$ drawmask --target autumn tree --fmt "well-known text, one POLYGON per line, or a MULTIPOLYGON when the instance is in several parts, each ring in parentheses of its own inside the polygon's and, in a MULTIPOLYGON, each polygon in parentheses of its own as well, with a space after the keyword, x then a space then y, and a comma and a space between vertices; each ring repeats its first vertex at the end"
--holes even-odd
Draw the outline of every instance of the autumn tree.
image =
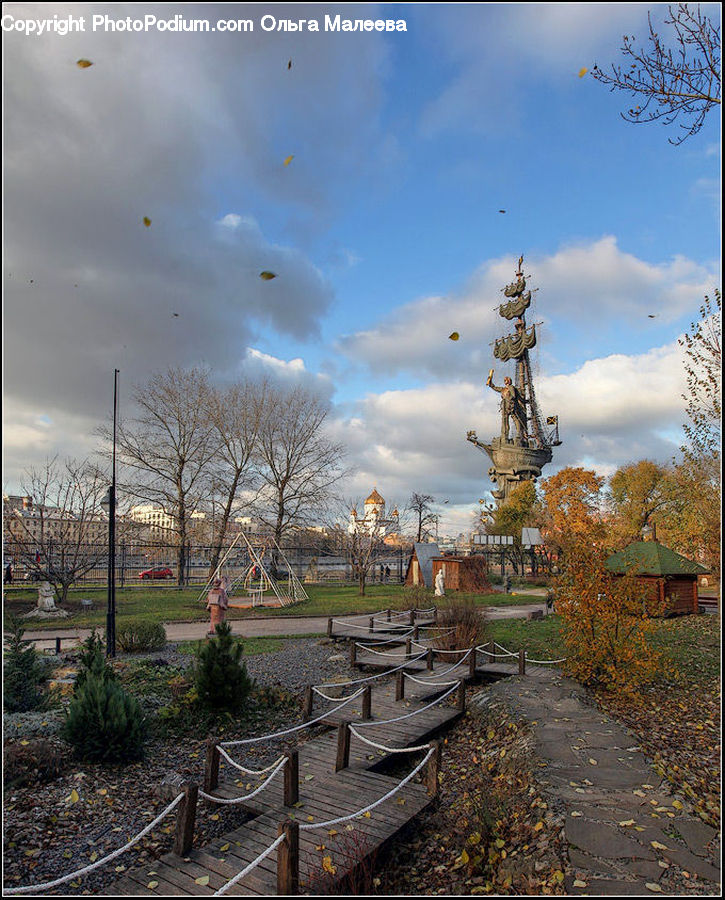
POLYGON ((542 498, 542 530, 545 538, 557 551, 567 553, 569 547, 584 542, 591 543, 604 540, 604 529, 601 514, 601 492, 605 479, 592 471, 577 467, 567 467, 541 482, 542 498))
POLYGON ((522 528, 533 524, 534 512, 537 502, 536 488, 533 481, 523 481, 513 488, 507 502, 492 512, 493 522, 488 527, 488 533, 513 536, 513 542, 511 549, 517 571, 523 571, 523 561, 522 528))
POLYGON ((413 516, 417 534, 416 541, 421 542, 428 526, 435 522, 437 518, 435 514, 432 510, 432 505, 435 501, 433 496, 426 494, 421 494, 414 492, 411 496, 408 504, 408 508, 413 516))
MULTIPOLYGON (((312 521, 328 500, 332 486, 342 477, 343 446, 331 440, 323 429, 329 410, 328 404, 309 388, 299 385, 294 387, 275 387, 259 429, 256 456, 261 485, 261 490, 257 505, 259 517, 270 529, 276 542, 280 547, 284 535, 292 524, 303 524, 312 521)), ((276 557, 272 553, 272 568, 276 569, 276 557)))
POLYGON ((683 397, 687 403, 686 411, 690 422, 684 426, 688 445, 682 448, 684 453, 694 459, 710 456, 719 460, 721 443, 721 390, 722 368, 721 341, 721 292, 715 288, 713 302, 707 294, 700 309, 700 317, 698 321, 691 323, 689 331, 679 342, 685 353, 685 370, 687 378, 687 392, 683 397))
POLYGON ((158 507, 170 516, 172 533, 177 550, 178 583, 181 588, 185 581, 187 547, 192 514, 200 510, 208 491, 211 462, 220 453, 220 439, 209 415, 211 391, 208 373, 205 369, 195 368, 190 369, 170 368, 167 372, 155 374, 147 384, 134 387, 133 396, 138 412, 136 416, 118 427, 118 458, 125 470, 121 488, 137 501, 158 507))
POLYGON ((628 122, 639 123, 661 120, 669 126, 679 119, 682 133, 669 143, 679 144, 701 130, 708 112, 720 106, 720 30, 698 7, 692 8, 688 3, 680 3, 676 7, 668 6, 669 13, 663 22, 665 29, 662 36, 656 29, 648 12, 648 46, 638 47, 635 36, 624 35, 621 50, 625 60, 623 65, 611 64, 611 71, 605 71, 595 65, 591 73, 595 79, 616 91, 623 91, 633 97, 637 104, 620 115, 628 122))
POLYGON ((61 604, 66 600, 70 587, 88 572, 106 563, 108 551, 108 521, 102 514, 100 504, 106 493, 109 481, 106 475, 90 462, 71 459, 59 461, 57 457, 47 461, 43 467, 28 470, 22 482, 22 490, 30 501, 30 507, 22 510, 6 509, 4 517, 4 541, 19 562, 38 580, 49 581, 59 595, 61 604))
POLYGON ((611 477, 609 484, 610 495, 609 505, 612 516, 609 523, 614 543, 621 546, 641 539, 641 534, 644 527, 662 521, 662 514, 669 504, 669 493, 666 488, 668 469, 650 460, 641 460, 621 467, 611 477))
POLYGON ((664 613, 667 601, 650 595, 649 588, 630 572, 616 576, 606 568, 607 551, 599 544, 593 544, 581 531, 569 541, 561 575, 555 580, 556 608, 562 620, 562 631, 566 654, 565 669, 584 684, 624 690, 654 678, 660 664, 660 657, 651 640, 655 625, 654 617, 664 613))

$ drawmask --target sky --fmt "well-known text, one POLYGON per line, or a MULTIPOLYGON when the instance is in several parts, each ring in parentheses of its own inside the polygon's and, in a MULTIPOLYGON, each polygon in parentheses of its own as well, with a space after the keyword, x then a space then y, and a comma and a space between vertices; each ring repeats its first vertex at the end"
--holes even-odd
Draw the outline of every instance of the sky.
MULTIPOLYGON (((679 340, 720 281, 720 118, 712 112, 700 133, 673 147, 678 125, 632 125, 620 118, 630 99, 594 81, 590 69, 620 61, 623 33, 646 40, 648 7, 657 23, 668 11, 662 4, 122 4, 5 4, 3 8, 3 251, 3 490, 18 492, 26 470, 53 456, 87 457, 99 447, 94 430, 111 412, 114 367, 120 370, 120 414, 132 418, 131 388, 169 366, 207 365, 218 382, 265 373, 307 384, 329 400, 328 433, 347 448, 345 496, 363 499, 375 486, 390 504, 404 505, 413 491, 435 496, 442 534, 466 530, 480 498, 490 499, 489 460, 464 438, 471 428, 485 439, 500 431, 499 397, 483 385, 493 361, 490 344, 506 324, 494 311, 522 253, 529 286, 536 289, 528 320, 542 323, 532 361, 541 412, 559 416, 561 443, 544 475, 573 464, 610 476, 619 466, 645 457, 667 463, 682 443, 685 380, 679 340), (113 30, 112 23, 147 17, 209 20, 210 32, 113 30), (402 22, 406 31, 325 31, 325 15, 402 22), (269 19, 317 19, 321 31, 263 30, 269 19), (220 20, 252 20, 252 31, 220 32, 220 20), (85 30, 61 34, 67 16, 84 17, 85 30), (51 20, 42 35, 29 30, 34 20, 51 20), (93 30, 94 14, 110 19, 93 30)), ((514 364, 496 365, 497 383, 514 364)), ((719 8, 702 6, 719 23, 719 8)))

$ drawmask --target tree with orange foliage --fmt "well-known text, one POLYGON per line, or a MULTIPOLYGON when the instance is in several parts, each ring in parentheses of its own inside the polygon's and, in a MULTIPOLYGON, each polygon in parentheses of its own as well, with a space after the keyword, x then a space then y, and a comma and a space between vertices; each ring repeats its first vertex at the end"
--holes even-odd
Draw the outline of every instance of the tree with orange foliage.
POLYGON ((562 629, 567 658, 565 667, 568 673, 586 685, 599 685, 612 689, 625 690, 651 680, 659 669, 662 659, 651 643, 651 637, 655 624, 652 617, 664 614, 667 602, 653 597, 647 585, 637 580, 631 571, 621 576, 614 575, 606 569, 607 553, 600 543, 591 540, 592 534, 579 533, 568 545, 562 573, 555 581, 556 609, 562 620, 562 629))
POLYGON ((570 545, 578 545, 584 537, 590 541, 604 539, 604 533, 600 505, 600 495, 605 479, 599 476, 593 471, 577 467, 566 467, 541 483, 543 507, 542 532, 547 542, 555 547, 557 551, 566 553, 570 545))

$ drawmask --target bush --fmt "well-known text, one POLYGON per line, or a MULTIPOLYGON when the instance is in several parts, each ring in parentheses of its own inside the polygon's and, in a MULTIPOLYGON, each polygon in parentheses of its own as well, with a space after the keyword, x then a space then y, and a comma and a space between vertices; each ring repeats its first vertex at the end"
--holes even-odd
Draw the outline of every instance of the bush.
POLYGON ((115 674, 112 667, 107 661, 105 655, 105 646, 101 636, 97 635, 94 628, 88 638, 82 642, 78 657, 79 667, 73 692, 75 697, 87 678, 91 674, 106 681, 115 681, 115 674))
POLYGON ((416 585, 407 585, 403 587, 404 608, 427 608, 435 604, 436 600, 433 589, 427 588, 421 583, 416 585))
POLYGON ((146 723, 137 700, 123 690, 116 681, 90 671, 71 702, 61 734, 74 748, 77 754, 84 760, 103 762, 123 762, 142 758, 146 732, 146 723))
POLYGON ((471 599, 454 599, 446 601, 438 610, 437 623, 440 630, 435 639, 435 646, 440 649, 467 649, 485 642, 486 638, 486 631, 483 618, 475 604, 471 599))
POLYGON ((242 662, 243 644, 231 636, 231 624, 224 622, 216 626, 216 636, 201 646, 198 652, 194 672, 195 685, 200 704, 211 709, 237 711, 245 704, 255 683, 247 673, 246 665, 242 662))
POLYGON ((23 639, 25 627, 17 617, 9 617, 8 622, 10 633, 6 640, 3 688, 3 701, 5 710, 9 712, 24 712, 37 709, 44 701, 40 688, 46 677, 45 667, 40 660, 32 642, 23 639))
POLYGON ((128 623, 121 626, 116 635, 117 644, 121 651, 129 653, 152 651, 161 649, 165 646, 167 638, 164 626, 160 623, 152 623, 141 622, 137 623, 128 623))
POLYGON ((53 780, 61 775, 67 763, 67 749, 59 742, 54 742, 44 739, 21 740, 6 743, 3 762, 3 776, 6 787, 18 787, 28 784, 39 784, 53 780))

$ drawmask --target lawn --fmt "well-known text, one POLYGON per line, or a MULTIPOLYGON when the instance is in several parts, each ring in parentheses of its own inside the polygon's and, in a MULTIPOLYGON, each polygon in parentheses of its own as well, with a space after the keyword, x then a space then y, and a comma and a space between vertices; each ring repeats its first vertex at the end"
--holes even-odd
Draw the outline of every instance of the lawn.
MULTIPOLYGON (((290 640, 317 638, 324 637, 319 633, 309 633, 307 634, 284 635, 274 636, 248 637, 240 639, 244 649, 244 655, 248 657, 277 652, 281 649, 284 643, 290 640)), ((200 645, 206 641, 182 641, 177 644, 177 651, 183 654, 194 655, 200 645)))
MULTIPOLYGON (((368 585, 364 598, 359 596, 357 585, 306 585, 309 599, 282 609, 261 608, 242 610, 229 609, 226 617, 235 620, 258 616, 336 616, 359 613, 372 613, 385 608, 406 608, 412 605, 433 605, 433 595, 410 594, 402 585, 368 585)), ((199 588, 132 588, 116 589, 117 621, 132 619, 137 622, 160 623, 206 621, 209 616, 199 588)), ((51 630, 81 627, 104 627, 106 614, 106 591, 83 589, 71 591, 64 607, 72 614, 70 618, 61 620, 29 620, 27 628, 51 630), (94 608, 88 611, 79 602, 84 598, 94 599, 94 608)), ((36 590, 27 588, 12 588, 3 592, 5 614, 22 614, 34 609, 37 599, 36 590)), ((478 606, 513 605, 541 601, 541 597, 524 594, 509 594, 496 593, 484 595, 456 594, 460 598, 473 600, 478 606)))

